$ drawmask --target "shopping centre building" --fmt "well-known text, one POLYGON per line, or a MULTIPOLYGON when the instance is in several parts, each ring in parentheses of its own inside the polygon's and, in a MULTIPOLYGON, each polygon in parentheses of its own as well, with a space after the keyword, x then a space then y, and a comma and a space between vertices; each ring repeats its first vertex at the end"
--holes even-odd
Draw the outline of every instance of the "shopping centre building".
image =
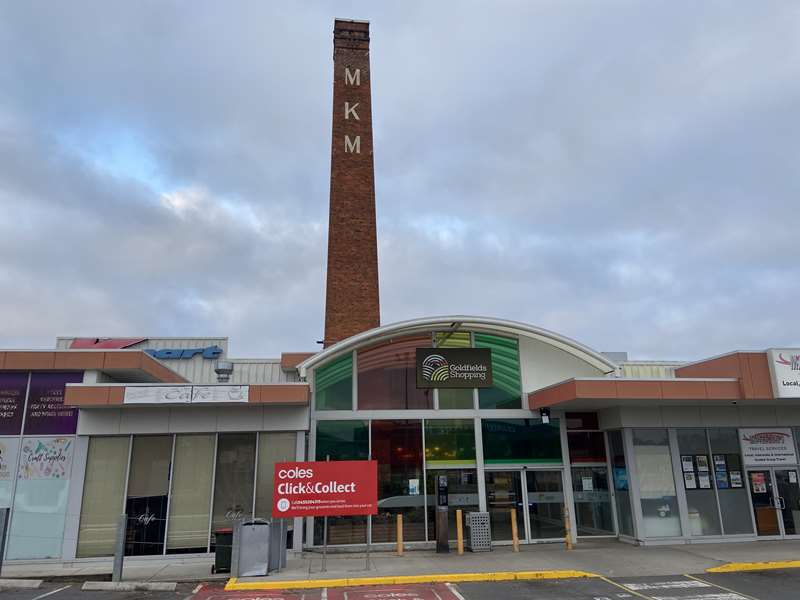
MULTIPOLYGON (((371 459, 378 461, 379 512, 368 522, 365 517, 329 518, 328 544, 338 546, 394 543, 396 515, 403 514, 404 538, 409 547, 434 545, 439 481, 445 478, 448 513, 452 523, 456 510, 490 512, 492 541, 510 543, 512 511, 522 543, 563 542, 567 522, 574 540, 605 536, 642 544, 778 539, 799 535, 800 509, 798 450, 800 439, 800 348, 731 353, 692 363, 629 360, 624 353, 601 353, 555 332, 502 318, 456 315, 421 318, 387 325, 380 321, 372 138, 368 23, 336 20, 334 35, 333 125, 328 263, 323 347, 313 352, 287 352, 274 359, 230 358, 227 338, 111 337, 62 337, 52 350, 0 350, 0 507, 11 507, 7 557, 12 560, 94 560, 112 555, 120 514, 127 514, 126 553, 137 556, 206 555, 214 549, 216 531, 242 518, 271 517, 273 468, 276 461, 371 459), (444 359, 468 348, 479 358, 474 386, 453 383, 461 370, 444 359), (446 371, 436 379, 421 371, 433 365, 446 371), (419 354, 439 360, 419 367, 419 354)), ((321 521, 294 519, 289 544, 296 550, 320 545, 321 521)), ((298 347, 313 347, 313 340, 297 340, 298 347)))

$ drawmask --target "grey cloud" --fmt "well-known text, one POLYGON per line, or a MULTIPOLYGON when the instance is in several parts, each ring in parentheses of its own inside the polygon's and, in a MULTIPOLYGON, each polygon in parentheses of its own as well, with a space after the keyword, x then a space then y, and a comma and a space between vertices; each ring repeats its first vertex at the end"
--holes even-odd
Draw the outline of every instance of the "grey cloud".
POLYGON ((382 308, 383 322, 430 314, 470 312, 520 319, 562 332, 599 349, 626 350, 636 357, 695 358, 742 347, 800 344, 792 307, 800 289, 793 232, 800 153, 800 11, 788 3, 618 2, 595 6, 581 2, 497 3, 306 3, 286 6, 260 2, 218 3, 5 3, 0 8, 0 287, 2 346, 49 346, 59 333, 230 335, 234 355, 260 355, 314 348, 322 333, 330 139, 332 19, 343 16, 371 19, 382 308))

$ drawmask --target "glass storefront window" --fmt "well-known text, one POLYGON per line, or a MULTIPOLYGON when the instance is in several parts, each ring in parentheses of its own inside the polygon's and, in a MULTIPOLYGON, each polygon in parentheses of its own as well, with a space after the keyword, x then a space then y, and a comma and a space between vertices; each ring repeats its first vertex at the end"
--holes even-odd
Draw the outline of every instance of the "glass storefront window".
POLYGON ((428 515, 428 540, 437 540, 435 514, 437 499, 437 477, 442 476, 447 477, 448 487, 447 491, 448 503, 448 539, 456 539, 457 535, 456 526, 456 510, 462 510, 462 527, 466 527, 466 513, 479 510, 479 504, 477 471, 473 469, 461 469, 433 470, 429 468, 427 472, 426 485, 426 500, 428 515))
POLYGON ((19 447, 19 437, 9 437, 7 438, 0 438, 0 507, 5 508, 11 508, 13 484, 16 472, 19 447))
POLYGON ((570 461, 572 464, 581 463, 605 463, 606 459, 604 434, 598 431, 592 432, 581 432, 571 431, 567 433, 570 461))
POLYGON ((572 479, 576 521, 577 525, 577 535, 584 536, 612 535, 615 533, 614 529, 610 495, 608 483, 608 472, 605 466, 572 467, 572 479))
POLYGON ((517 528, 519 538, 524 539, 525 535, 523 508, 523 497, 520 471, 485 471, 485 482, 487 506, 490 517, 490 524, 491 536, 493 540, 512 540, 511 509, 515 509, 517 528))
POLYGON ((45 437, 23 438, 20 449, 20 457, 8 545, 7 559, 60 558, 63 540, 67 501, 75 439, 71 437, 45 437))
POLYGON ((538 419, 505 419, 499 420, 482 419, 482 425, 484 460, 486 464, 556 463, 562 463, 560 432, 558 419, 551 419, 550 424, 544 424, 538 419))
POLYGON ((114 555, 117 526, 123 508, 130 439, 130 437, 90 437, 89 444, 81 509, 77 548, 77 558, 108 556, 114 555))
MULTIPOLYGON (((693 536, 720 535, 721 531, 716 495, 714 490, 715 464, 711 459, 705 429, 677 429, 677 436, 688 512, 689 534, 693 536)), ((720 476, 728 477, 721 470, 720 476)))
POLYGON ((404 538, 409 541, 425 541, 425 528, 422 456, 422 422, 418 420, 373 420, 371 424, 372 443, 371 447, 372 459, 378 461, 378 515, 374 516, 372 522, 372 542, 396 542, 396 514, 403 514, 404 538))
MULTIPOLYGON (((455 389, 439 388, 437 392, 438 396, 438 406, 440 410, 457 409, 474 409, 474 389, 455 389)), ((440 332, 434 334, 434 343, 436 347, 447 348, 471 348, 471 334, 468 332, 440 332)))
POLYGON ((426 464, 428 469, 467 464, 474 464, 476 459, 474 424, 473 419, 425 419, 425 452, 426 464))
POLYGON ((427 348, 431 347, 431 336, 425 335, 398 339, 358 351, 357 358, 358 386, 358 409, 363 410, 423 409, 433 408, 433 389, 418 389, 416 385, 416 348, 427 348))
POLYGON ((225 433, 218 435, 212 523, 212 532, 221 528, 230 528, 236 520, 251 517, 253 509, 253 497, 256 433, 225 433))
POLYGON ((628 471, 626 463, 622 431, 608 431, 609 446, 611 457, 612 472, 619 531, 621 535, 634 536, 633 520, 631 508, 628 471))
POLYGON ((745 488, 746 477, 743 470, 737 428, 710 428, 708 431, 711 448, 713 467, 722 518, 722 527, 724 535, 747 534, 753 534, 753 528, 750 499, 745 488))
POLYGON ((652 538, 681 536, 681 528, 667 429, 634 429, 633 433, 634 441, 634 456, 639 485, 644 532, 644 537, 652 538))
POLYGON ((276 463, 296 460, 297 433, 291 432, 265 432, 259 434, 258 453, 258 463, 256 483, 256 497, 255 516, 271 520, 272 511, 274 480, 274 468, 276 463))
POLYGON ((324 410, 352 410, 352 380, 353 362, 352 353, 347 355, 316 369, 314 374, 315 390, 315 409, 319 411, 324 410))
POLYGON ((175 443, 173 472, 167 538, 167 553, 179 553, 206 552, 209 540, 209 521, 211 506, 211 492, 214 457, 215 436, 211 434, 188 434, 176 436, 175 443))
MULTIPOLYGON (((366 460, 369 455, 369 429, 368 422, 363 420, 351 420, 349 421, 317 421, 316 426, 316 460, 366 460)), ((328 545, 351 544, 366 544, 366 517, 356 516, 328 517, 328 545)), ((323 544, 323 518, 314 518, 314 544, 319 545, 323 544)))
POLYGON ((134 436, 126 505, 127 525, 125 551, 125 555, 141 555, 162 554, 165 534, 173 436, 168 435, 158 436, 134 436))
POLYGON ((517 339, 484 334, 474 333, 475 348, 487 348, 491 350, 493 383, 492 388, 479 388, 479 408, 484 409, 521 409, 522 403, 519 351, 517 339))
POLYGON ((562 474, 560 470, 543 470, 534 469, 526 471, 527 497, 531 539, 540 539, 561 538, 565 537, 564 506, 564 496, 562 482, 562 474))
POLYGON ((318 421, 316 425, 316 460, 323 461, 327 459, 334 460, 367 460, 369 453, 369 430, 367 421, 359 420, 352 420, 348 421, 318 421))

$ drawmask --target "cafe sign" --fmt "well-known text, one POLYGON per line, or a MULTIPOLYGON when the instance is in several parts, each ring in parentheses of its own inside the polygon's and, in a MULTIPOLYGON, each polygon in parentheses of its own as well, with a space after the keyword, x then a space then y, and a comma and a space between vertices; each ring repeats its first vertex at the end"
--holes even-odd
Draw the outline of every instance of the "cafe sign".
POLYGON ((792 465, 797 463, 797 457, 791 428, 744 428, 739 430, 739 434, 744 464, 748 466, 792 465))
POLYGON ((491 350, 486 348, 417 348, 416 353, 416 372, 417 388, 487 388, 492 386, 492 373, 491 350))

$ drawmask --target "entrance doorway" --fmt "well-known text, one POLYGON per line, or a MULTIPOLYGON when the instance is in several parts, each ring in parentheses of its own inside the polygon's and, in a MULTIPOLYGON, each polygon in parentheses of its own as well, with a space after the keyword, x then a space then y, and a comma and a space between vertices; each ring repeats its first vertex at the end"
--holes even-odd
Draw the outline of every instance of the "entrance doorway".
POLYGON ((563 476, 561 469, 532 470, 485 471, 487 506, 490 516, 492 540, 511 540, 511 509, 515 509, 519 539, 523 542, 531 542, 563 538, 565 534, 563 476))
POLYGON ((767 468, 748 471, 748 484, 750 489, 758 536, 778 537, 793 536, 800 534, 800 485, 798 468, 767 468))

